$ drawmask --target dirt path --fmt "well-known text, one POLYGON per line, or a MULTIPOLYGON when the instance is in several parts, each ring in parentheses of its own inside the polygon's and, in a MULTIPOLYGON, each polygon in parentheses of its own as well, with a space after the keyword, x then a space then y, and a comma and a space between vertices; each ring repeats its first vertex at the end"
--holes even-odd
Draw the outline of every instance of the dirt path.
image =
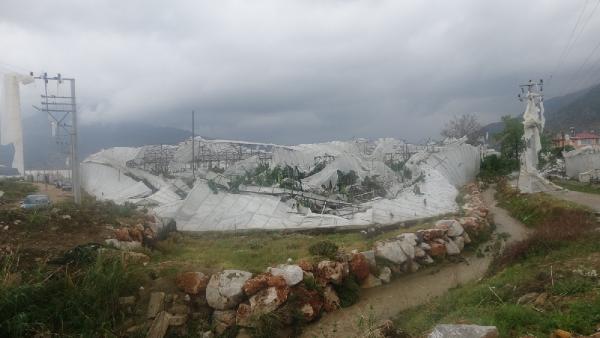
POLYGON ((594 194, 581 192, 566 190, 556 191, 548 192, 546 193, 555 197, 573 202, 582 205, 586 206, 596 211, 596 212, 600 212, 600 194, 594 194))
POLYGON ((57 188, 52 184, 37 183, 33 183, 38 189, 38 193, 48 195, 51 201, 54 203, 68 199, 72 197, 72 193, 63 191, 57 188))
MULTIPOLYGON (((325 314, 320 321, 306 328, 302 337, 356 337, 358 333, 357 322, 361 316, 367 316, 371 313, 378 319, 390 318, 404 310, 424 303, 437 296, 442 295, 450 289, 470 281, 476 280, 484 275, 492 259, 489 255, 478 257, 472 255, 466 258, 466 262, 458 264, 449 264, 417 272, 395 280, 389 284, 373 289, 363 290, 360 301, 356 304, 348 308, 344 308, 332 313, 325 314)), ((489 206, 499 233, 510 233, 509 242, 523 239, 527 234, 527 229, 521 223, 509 216, 506 211, 497 207, 494 200, 494 190, 488 189, 483 195, 485 203, 489 206)))

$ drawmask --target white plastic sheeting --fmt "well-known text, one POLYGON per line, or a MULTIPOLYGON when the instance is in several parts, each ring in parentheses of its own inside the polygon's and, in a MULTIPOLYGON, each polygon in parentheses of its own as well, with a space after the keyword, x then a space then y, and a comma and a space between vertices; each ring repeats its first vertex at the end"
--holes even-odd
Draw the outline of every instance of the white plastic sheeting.
POLYGON ((591 171, 595 171, 596 169, 600 169, 600 148, 594 148, 590 146, 562 153, 565 159, 565 163, 566 175, 572 178, 577 178, 581 172, 582 173, 591 171))
POLYGON ((30 76, 13 73, 4 74, 2 93, 2 104, 0 107, 0 144, 4 145, 13 144, 14 148, 14 157, 12 163, 12 167, 18 170, 21 175, 24 175, 23 135, 21 119, 20 94, 19 85, 32 83, 34 79, 30 76))
MULTIPOLYGON (((126 167, 127 161, 136 158, 144 148, 112 148, 90 156, 82 165, 84 188, 98 197, 112 199, 120 203, 126 201, 148 205, 161 216, 175 218, 179 230, 190 231, 213 231, 259 229, 291 229, 380 224, 389 224, 452 212, 458 209, 455 199, 458 193, 457 188, 475 178, 479 168, 479 149, 458 140, 439 147, 428 147, 413 155, 407 164, 413 175, 412 182, 403 182, 384 162, 387 155, 409 149, 414 152, 417 148, 393 139, 382 139, 371 142, 365 140, 284 146, 228 141, 201 141, 206 149, 212 147, 218 151, 248 147, 262 151, 271 151, 273 158, 271 165, 290 165, 306 172, 315 166, 315 157, 331 155, 335 158, 320 172, 304 179, 302 184, 314 192, 303 192, 317 199, 320 186, 337 183, 337 170, 345 171, 354 170, 360 179, 378 174, 388 189, 388 198, 380 198, 349 208, 340 209, 340 216, 328 214, 316 214, 298 206, 294 199, 283 201, 280 195, 284 194, 284 189, 269 187, 240 187, 241 193, 231 193, 221 189, 215 194, 209 187, 207 179, 212 177, 214 181, 224 180, 221 184, 226 185, 227 175, 240 175, 257 167, 258 158, 254 156, 238 162, 228 168, 223 176, 208 171, 204 179, 198 179, 191 192, 180 179, 158 177, 140 169, 126 167)), ((188 150, 177 148, 173 167, 185 167, 178 159, 185 158, 191 144, 187 142, 180 145, 188 150)))

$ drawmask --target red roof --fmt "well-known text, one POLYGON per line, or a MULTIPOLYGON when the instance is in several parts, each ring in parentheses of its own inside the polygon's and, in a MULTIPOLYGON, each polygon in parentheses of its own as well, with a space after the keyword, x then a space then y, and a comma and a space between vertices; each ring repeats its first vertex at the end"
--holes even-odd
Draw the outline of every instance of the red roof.
POLYGON ((581 132, 583 133, 578 133, 574 136, 570 138, 572 139, 600 139, 600 135, 593 133, 585 132, 581 132))

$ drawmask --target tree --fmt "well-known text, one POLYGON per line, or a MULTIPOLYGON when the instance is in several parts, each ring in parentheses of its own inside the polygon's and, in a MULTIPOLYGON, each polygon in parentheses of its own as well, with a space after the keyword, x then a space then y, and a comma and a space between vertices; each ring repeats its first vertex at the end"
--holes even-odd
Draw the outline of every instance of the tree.
POLYGON ((502 117, 502 121, 504 125, 504 129, 494 137, 500 143, 501 147, 500 152, 503 159, 511 161, 511 169, 517 169, 519 165, 520 154, 524 146, 522 138, 524 131, 523 126, 519 118, 512 117, 507 115, 502 117))
POLYGON ((463 136, 467 136, 468 140, 467 142, 471 144, 475 144, 481 132, 481 126, 478 121, 476 117, 472 114, 463 114, 463 115, 456 117, 456 115, 453 119, 446 123, 442 131, 441 130, 441 135, 445 137, 456 138, 462 138, 463 136))

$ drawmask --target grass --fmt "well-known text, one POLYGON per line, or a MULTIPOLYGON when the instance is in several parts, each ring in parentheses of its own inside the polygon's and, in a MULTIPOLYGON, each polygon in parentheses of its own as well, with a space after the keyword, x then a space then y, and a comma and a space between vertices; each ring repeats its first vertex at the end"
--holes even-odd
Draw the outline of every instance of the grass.
POLYGON ((6 178, 4 179, 0 179, 0 191, 4 191, 4 196, 1 198, 11 202, 15 202, 19 201, 28 195, 33 193, 37 191, 37 187, 30 183, 11 178, 6 178))
MULTIPOLYGON (((118 297, 133 294, 144 278, 140 271, 130 266, 126 267, 120 259, 99 258, 91 264, 80 269, 69 269, 64 267, 51 271, 42 270, 33 272, 24 278, 23 282, 18 285, 10 285, 0 284, 0 336, 12 337, 29 336, 42 333, 63 336, 112 336, 124 319, 124 315, 118 307, 118 297)), ((10 263, 6 261, 0 263, 5 266, 10 263)))
MULTIPOLYGON (((349 252, 354 249, 361 251, 370 250, 374 242, 378 240, 394 237, 402 233, 410 232, 433 226, 426 223, 421 223, 410 227, 394 229, 369 237, 357 232, 345 232, 321 234, 289 233, 258 231, 241 234, 225 233, 204 233, 200 235, 183 235, 179 233, 175 233, 165 240, 157 243, 158 252, 153 253, 153 262, 157 263, 169 261, 176 265, 185 265, 192 266, 209 271, 215 271, 225 269, 240 269, 252 272, 262 272, 267 267, 286 262, 289 257, 295 261, 302 259, 316 260, 323 255, 313 250, 314 254, 310 252, 310 248, 317 242, 329 242, 338 246, 341 251, 349 252)), ((171 272, 177 270, 173 268, 171 272)))
POLYGON ((560 186, 569 190, 587 193, 600 194, 600 186, 598 185, 582 183, 574 180, 553 180, 553 184, 554 183, 560 186))
POLYGON ((438 323, 468 323, 497 326, 502 337, 529 336, 546 336, 555 329, 561 329, 580 334, 591 334, 600 320, 600 281, 596 274, 600 267, 600 234, 592 230, 595 225, 591 212, 585 208, 542 194, 523 195, 518 193, 501 182, 498 187, 498 200, 513 216, 534 229, 528 239, 511 244, 494 261, 486 279, 458 287, 424 305, 403 312, 395 318, 396 325, 414 336, 423 336, 438 323), (536 305, 528 304, 516 304, 520 297, 531 292, 548 294, 548 301, 536 305), (587 274, 581 271, 594 271, 587 274))
POLYGON ((553 197, 543 193, 527 194, 521 194, 515 189, 511 187, 505 182, 500 182, 498 185, 498 191, 496 197, 501 207, 509 211, 511 215, 526 225, 534 228, 556 220, 569 219, 575 217, 588 217, 590 214, 590 210, 580 205, 553 197))
MULTIPOLYGON (((548 335, 551 331, 559 328, 581 334, 592 334, 600 318, 600 294, 597 277, 574 276, 568 265, 561 266, 561 262, 565 262, 578 257, 585 257, 600 250, 600 237, 596 236, 549 253, 531 257, 512 266, 481 282, 473 282, 454 289, 426 304, 401 313, 394 321, 399 327, 415 336, 423 335, 438 323, 472 323, 480 325, 497 325, 502 337, 514 337, 528 334, 540 337, 548 335), (516 304, 517 300, 524 294, 532 291, 549 293, 553 298, 544 306, 535 307, 529 304, 516 304), (550 273, 550 266, 553 266, 553 274, 554 286, 550 273)), ((600 261, 595 261, 595 266, 600 265, 600 261)))

